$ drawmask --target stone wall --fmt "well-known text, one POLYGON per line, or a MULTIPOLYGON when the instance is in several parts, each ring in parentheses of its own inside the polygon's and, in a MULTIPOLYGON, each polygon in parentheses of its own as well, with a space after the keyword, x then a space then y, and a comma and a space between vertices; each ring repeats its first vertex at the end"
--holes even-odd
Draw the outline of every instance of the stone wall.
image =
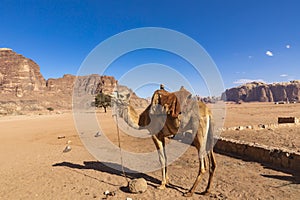
POLYGON ((228 155, 238 156, 238 157, 270 165, 277 168, 283 169, 286 171, 292 170, 300 173, 300 153, 292 151, 285 149, 274 148, 263 145, 230 139, 223 138, 219 138, 214 148, 216 152, 221 153, 228 155))

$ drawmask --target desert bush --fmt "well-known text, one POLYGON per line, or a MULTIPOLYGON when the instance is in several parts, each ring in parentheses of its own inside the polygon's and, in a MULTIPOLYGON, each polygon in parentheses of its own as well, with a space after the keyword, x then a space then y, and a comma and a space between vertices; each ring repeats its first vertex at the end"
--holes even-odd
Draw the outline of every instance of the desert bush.
POLYGON ((54 111, 54 108, 50 107, 48 107, 47 110, 51 112, 52 111, 54 111))

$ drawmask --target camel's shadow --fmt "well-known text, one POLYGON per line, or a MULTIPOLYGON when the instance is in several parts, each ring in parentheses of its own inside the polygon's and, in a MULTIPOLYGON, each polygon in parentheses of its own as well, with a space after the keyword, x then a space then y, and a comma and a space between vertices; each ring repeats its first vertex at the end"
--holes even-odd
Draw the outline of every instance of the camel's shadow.
MULTIPOLYGON (((76 169, 85 170, 90 169, 110 174, 124 177, 124 175, 122 171, 121 171, 117 169, 121 169, 121 165, 114 163, 107 162, 89 161, 85 161, 84 160, 83 165, 79 164, 76 164, 68 162, 64 162, 56 163, 51 166, 56 167, 66 167, 72 169, 76 169)), ((126 177, 130 179, 140 178, 144 178, 147 182, 148 186, 155 188, 159 185, 161 181, 156 178, 155 178, 144 173, 136 172, 132 170, 125 167, 124 168, 126 175, 126 177)), ((119 186, 121 191, 125 192, 129 192, 128 187, 113 184, 99 179, 95 177, 89 175, 81 171, 76 170, 76 172, 88 177, 107 184, 115 186, 119 186)), ((180 186, 177 186, 173 184, 169 184, 167 187, 174 189, 182 193, 183 195, 187 190, 187 188, 184 188, 180 186)))

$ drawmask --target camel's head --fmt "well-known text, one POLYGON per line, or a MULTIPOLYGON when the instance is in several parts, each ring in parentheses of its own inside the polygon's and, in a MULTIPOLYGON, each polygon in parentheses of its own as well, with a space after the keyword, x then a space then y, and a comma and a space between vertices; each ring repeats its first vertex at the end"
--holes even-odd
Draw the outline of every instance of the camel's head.
POLYGON ((126 88, 122 87, 119 87, 115 88, 115 89, 113 93, 114 94, 113 97, 113 101, 116 105, 120 106, 118 105, 128 105, 129 103, 130 97, 132 92, 126 88))
POLYGON ((124 109, 126 109, 129 104, 130 97, 131 93, 128 89, 124 88, 121 88, 119 87, 114 90, 113 100, 112 98, 113 106, 115 111, 118 116, 123 117, 124 113, 124 109))
POLYGON ((135 129, 139 129, 139 127, 137 123, 138 119, 138 115, 131 105, 130 104, 130 99, 132 92, 126 88, 117 88, 114 93, 113 103, 114 111, 114 115, 116 115, 121 118, 123 118, 126 123, 131 127, 135 129))

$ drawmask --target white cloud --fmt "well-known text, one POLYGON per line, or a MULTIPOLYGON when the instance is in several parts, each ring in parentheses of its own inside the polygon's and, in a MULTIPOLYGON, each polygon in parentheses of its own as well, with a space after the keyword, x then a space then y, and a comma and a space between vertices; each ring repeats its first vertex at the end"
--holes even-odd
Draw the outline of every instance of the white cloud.
POLYGON ((254 58, 250 55, 250 56, 247 57, 250 59, 254 58))
POLYGON ((286 46, 287 50, 288 49, 291 47, 288 43, 286 46))
POLYGON ((281 74, 280 77, 287 77, 289 75, 285 74, 281 74))
POLYGON ((273 57, 273 53, 272 52, 268 50, 267 52, 266 50, 266 55, 271 57, 272 55, 273 57))
POLYGON ((266 83, 264 80, 260 79, 239 79, 237 80, 232 83, 237 84, 244 84, 252 82, 261 82, 266 83))

